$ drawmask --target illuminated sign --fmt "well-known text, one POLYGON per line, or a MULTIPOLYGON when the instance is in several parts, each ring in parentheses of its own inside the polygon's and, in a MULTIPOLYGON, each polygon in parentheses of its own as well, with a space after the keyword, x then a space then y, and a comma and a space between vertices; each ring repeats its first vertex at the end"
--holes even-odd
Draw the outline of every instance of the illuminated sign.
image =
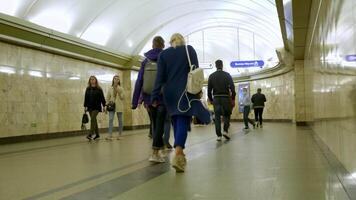
POLYGON ((232 61, 230 64, 231 67, 234 68, 243 68, 258 67, 262 68, 264 65, 264 61, 262 60, 252 60, 250 61, 232 61))

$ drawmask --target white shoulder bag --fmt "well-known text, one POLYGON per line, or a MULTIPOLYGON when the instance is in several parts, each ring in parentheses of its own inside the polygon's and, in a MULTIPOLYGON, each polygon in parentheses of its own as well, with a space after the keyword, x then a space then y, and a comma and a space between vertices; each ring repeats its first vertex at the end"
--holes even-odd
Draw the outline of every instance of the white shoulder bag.
POLYGON ((193 94, 197 94, 202 90, 204 81, 204 74, 203 69, 199 68, 198 67, 197 69, 195 65, 192 65, 189 54, 188 47, 189 46, 185 45, 185 48, 189 64, 190 70, 190 71, 188 74, 187 84, 186 89, 187 87, 187 92, 193 94))
POLYGON ((178 102, 177 109, 181 112, 187 112, 191 107, 191 103, 194 101, 200 101, 199 99, 195 99, 189 100, 187 93, 193 94, 197 94, 202 90, 204 79, 204 74, 203 69, 199 68, 195 68, 197 67, 194 65, 192 65, 189 54, 188 46, 186 45, 185 44, 185 48, 189 64, 190 69, 190 73, 189 71, 188 76, 186 88, 183 92, 178 102), (185 96, 188 102, 188 108, 184 110, 181 109, 180 106, 182 100, 184 96, 185 96))

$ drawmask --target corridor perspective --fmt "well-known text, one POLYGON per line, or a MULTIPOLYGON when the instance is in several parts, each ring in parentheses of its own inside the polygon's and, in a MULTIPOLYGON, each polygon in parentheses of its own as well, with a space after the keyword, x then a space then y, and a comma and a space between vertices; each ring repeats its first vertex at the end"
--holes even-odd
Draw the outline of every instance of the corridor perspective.
POLYGON ((349 200, 356 199, 356 0, 112 0, 0 0, 0 200, 50 200, 57 199, 80 200, 349 200))

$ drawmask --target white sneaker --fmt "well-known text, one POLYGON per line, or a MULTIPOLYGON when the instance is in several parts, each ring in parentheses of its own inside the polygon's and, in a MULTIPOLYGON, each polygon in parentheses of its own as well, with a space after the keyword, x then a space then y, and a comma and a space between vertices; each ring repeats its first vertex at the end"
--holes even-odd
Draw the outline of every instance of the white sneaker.
POLYGON ((218 138, 217 136, 217 141, 221 141, 222 139, 222 137, 220 135, 218 138))
POLYGON ((156 154, 152 154, 149 159, 150 162, 159 163, 164 163, 165 161, 165 159, 160 156, 156 154))
POLYGON ((167 157, 168 155, 166 151, 164 150, 160 150, 159 153, 160 157, 163 158, 167 157))

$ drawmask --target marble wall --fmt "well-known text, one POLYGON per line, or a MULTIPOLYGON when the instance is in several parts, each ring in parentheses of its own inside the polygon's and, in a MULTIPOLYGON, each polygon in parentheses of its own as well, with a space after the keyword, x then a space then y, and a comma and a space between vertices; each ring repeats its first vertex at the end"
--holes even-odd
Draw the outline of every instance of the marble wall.
MULTIPOLYGON (((250 81, 250 90, 251 96, 256 93, 258 88, 262 88, 262 93, 265 94, 267 100, 263 115, 265 119, 280 120, 294 120, 294 73, 293 71, 286 74, 275 77, 259 80, 254 81, 250 81)), ((233 110, 232 119, 243 119, 242 113, 239 113, 238 109, 237 107, 233 110)), ((250 118, 254 119, 254 115, 252 111, 250 114, 250 118)), ((237 91, 239 83, 236 83, 236 91, 237 91)), ((236 98, 238 103, 238 96, 237 98, 236 98)))
MULTIPOLYGON (((65 57, 5 43, 0 43, 0 125, 0 137, 5 137, 45 133, 73 131, 80 130, 81 122, 81 117, 83 113, 83 105, 84 93, 89 75, 96 75, 105 93, 110 86, 113 75, 118 73, 122 78, 122 71, 105 67, 99 65, 65 57)), ((108 126, 108 119, 106 114, 99 114, 99 128, 105 128, 108 126)), ((128 96, 130 95, 130 91, 126 91, 128 96)))
POLYGON ((349 171, 354 174, 356 173, 356 161, 355 157, 356 149, 356 56, 351 56, 356 54, 356 0, 329 1, 317 0, 312 3, 309 30, 307 41, 305 59, 305 70, 310 76, 305 77, 307 96, 312 100, 309 103, 314 123, 311 123, 313 129, 330 148, 349 171))

